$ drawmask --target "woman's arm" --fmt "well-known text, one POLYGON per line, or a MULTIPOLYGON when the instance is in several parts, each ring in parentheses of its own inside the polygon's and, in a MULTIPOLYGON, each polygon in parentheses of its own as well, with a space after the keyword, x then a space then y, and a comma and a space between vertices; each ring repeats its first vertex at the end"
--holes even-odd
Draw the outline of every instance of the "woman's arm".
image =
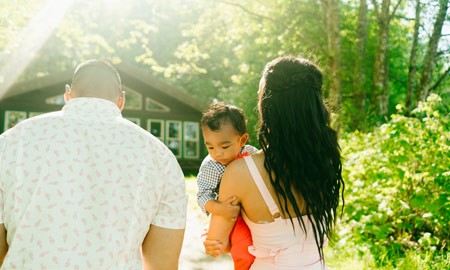
MULTIPOLYGON (((230 204, 235 205, 240 203, 244 188, 239 178, 243 168, 245 165, 244 160, 240 159, 235 161, 228 165, 222 177, 219 192, 218 202, 222 202, 231 197, 236 195, 236 199, 230 204)), ((207 235, 207 240, 214 240, 220 242, 215 246, 216 250, 220 245, 220 253, 225 253, 229 251, 229 237, 235 223, 235 220, 227 219, 221 216, 215 215, 211 215, 209 229, 207 235)), ((211 255, 207 250, 214 250, 211 243, 218 243, 213 241, 204 241, 205 249, 207 253, 211 255)))

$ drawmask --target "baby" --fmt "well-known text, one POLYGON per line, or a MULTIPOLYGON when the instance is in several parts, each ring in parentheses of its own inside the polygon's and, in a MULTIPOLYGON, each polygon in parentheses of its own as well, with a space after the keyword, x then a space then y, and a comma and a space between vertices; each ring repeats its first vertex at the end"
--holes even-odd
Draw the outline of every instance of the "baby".
POLYGON ((252 154, 259 150, 254 147, 246 144, 249 137, 246 128, 246 121, 243 110, 231 105, 221 102, 217 102, 211 104, 207 110, 203 113, 201 121, 203 137, 209 154, 203 161, 199 170, 197 177, 198 188, 197 199, 198 204, 204 213, 218 215, 228 219, 237 219, 236 224, 230 237, 231 241, 231 252, 236 269, 248 269, 252 263, 254 258, 248 251, 248 246, 251 245, 251 237, 250 232, 247 226, 240 216, 240 206, 232 206, 231 202, 236 198, 232 197, 221 203, 217 199, 221 179, 227 165, 237 158, 252 154), (239 246, 232 243, 239 243, 239 246), (246 240, 242 241, 244 237, 246 240))

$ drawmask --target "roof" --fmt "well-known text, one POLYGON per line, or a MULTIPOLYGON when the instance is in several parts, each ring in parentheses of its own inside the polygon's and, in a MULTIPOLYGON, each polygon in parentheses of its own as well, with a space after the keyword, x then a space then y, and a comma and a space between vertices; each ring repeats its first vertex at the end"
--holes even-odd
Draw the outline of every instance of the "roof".
MULTIPOLYGON (((152 89, 156 90, 197 110, 202 111, 207 108, 206 104, 188 94, 186 91, 168 82, 162 80, 148 73, 136 66, 124 63, 114 65, 118 71, 122 76, 125 74, 148 85, 152 86, 152 89)), ((74 71, 64 71, 37 78, 28 80, 12 85, 0 100, 23 94, 29 92, 58 84, 62 84, 62 90, 65 84, 70 83, 74 71)), ((126 82, 121 84, 126 86, 126 82)))

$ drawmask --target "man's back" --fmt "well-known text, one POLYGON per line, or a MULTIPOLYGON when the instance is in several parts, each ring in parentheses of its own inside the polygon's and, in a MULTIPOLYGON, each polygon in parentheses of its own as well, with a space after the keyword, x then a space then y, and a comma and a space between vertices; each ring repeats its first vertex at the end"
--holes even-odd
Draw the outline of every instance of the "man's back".
POLYGON ((77 98, 71 100, 62 111, 33 118, 23 122, 0 137, 0 189, 3 201, 3 221, 6 228, 9 248, 3 267, 7 269, 142 269, 140 247, 151 225, 174 229, 184 229, 185 219, 186 196, 182 173, 174 157, 161 142, 139 127, 121 117, 120 111, 113 102, 95 98, 77 98))

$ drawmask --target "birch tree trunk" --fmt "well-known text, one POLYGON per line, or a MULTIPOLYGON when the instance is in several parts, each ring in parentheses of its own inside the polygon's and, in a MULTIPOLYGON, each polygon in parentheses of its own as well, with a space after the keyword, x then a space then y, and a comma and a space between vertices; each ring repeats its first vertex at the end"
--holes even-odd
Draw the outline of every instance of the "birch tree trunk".
POLYGON ((410 56, 409 63, 409 69, 407 83, 407 93, 405 105, 405 112, 408 116, 413 104, 413 94, 415 86, 415 80, 417 68, 416 60, 417 54, 418 40, 420 24, 421 24, 420 18, 421 10, 421 5, 420 0, 416 0, 415 11, 415 23, 414 28, 413 39, 410 56))
MULTIPOLYGON (((339 23, 339 0, 321 0, 324 16, 326 26, 327 36, 328 67, 329 73, 330 82, 329 99, 329 104, 334 112, 339 112, 341 105, 341 81, 340 72, 341 50, 341 43, 339 23)), ((337 122, 335 127, 339 129, 339 122, 337 122)))
POLYGON ((436 16, 436 20, 434 24, 433 29, 432 35, 429 41, 427 52, 425 56, 418 92, 418 99, 424 101, 427 97, 429 93, 429 85, 431 81, 433 67, 435 60, 438 45, 442 32, 443 24, 445 20, 448 7, 449 0, 439 0, 439 9, 436 16))
POLYGON ((360 0, 359 10, 358 15, 357 32, 355 42, 355 57, 353 77, 353 85, 352 85, 354 96, 354 106, 360 112, 354 118, 354 126, 359 129, 362 121, 366 118, 366 102, 367 94, 365 84, 366 77, 363 62, 365 51, 367 36, 367 24, 368 26, 367 13, 368 8, 367 5, 367 0, 360 0))

